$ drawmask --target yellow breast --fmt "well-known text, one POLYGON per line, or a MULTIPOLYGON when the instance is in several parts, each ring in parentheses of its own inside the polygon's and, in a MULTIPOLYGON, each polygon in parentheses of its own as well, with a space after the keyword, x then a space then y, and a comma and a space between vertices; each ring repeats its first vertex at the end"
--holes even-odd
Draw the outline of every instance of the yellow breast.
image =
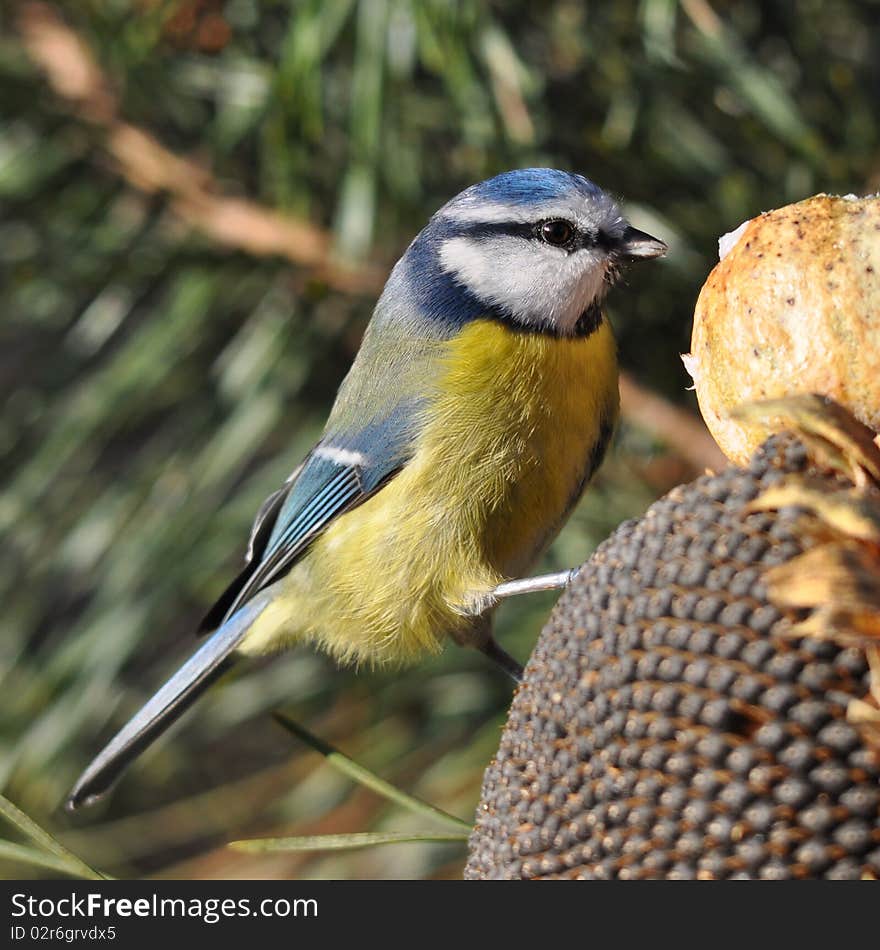
POLYGON ((260 652, 293 637, 313 639, 340 659, 378 663, 403 661, 437 647, 445 634, 464 636, 481 601, 501 579, 521 575, 559 528, 599 461, 618 413, 616 349, 607 322, 586 339, 570 339, 516 332, 489 320, 471 323, 445 347, 437 383, 425 409, 415 453, 404 469, 371 499, 333 523, 282 583, 282 592, 249 636, 246 649, 260 652))
POLYGON ((573 339, 512 332, 501 324, 479 320, 450 344, 445 375, 425 432, 419 459, 427 470, 440 469, 438 490, 444 502, 464 520, 478 523, 483 557, 499 576, 517 576, 530 565, 543 546, 552 539, 601 458, 617 417, 618 401, 616 350, 607 321, 590 337, 573 339), (449 456, 459 460, 454 467, 442 465, 449 456))

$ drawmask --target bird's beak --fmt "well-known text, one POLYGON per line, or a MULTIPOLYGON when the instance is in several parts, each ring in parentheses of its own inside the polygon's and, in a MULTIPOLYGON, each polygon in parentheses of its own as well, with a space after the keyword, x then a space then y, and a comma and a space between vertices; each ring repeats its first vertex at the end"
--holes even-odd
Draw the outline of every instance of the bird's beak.
POLYGON ((665 255, 668 249, 666 243, 628 225, 615 249, 616 256, 623 260, 629 261, 654 259, 665 255))

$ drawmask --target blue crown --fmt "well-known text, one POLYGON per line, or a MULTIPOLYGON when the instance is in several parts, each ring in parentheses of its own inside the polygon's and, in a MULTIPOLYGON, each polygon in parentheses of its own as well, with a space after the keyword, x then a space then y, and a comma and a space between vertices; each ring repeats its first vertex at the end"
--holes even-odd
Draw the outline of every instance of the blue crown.
POLYGON ((450 203, 479 200, 526 205, 540 203, 577 192, 586 197, 597 197, 603 193, 598 186, 581 175, 550 168, 526 168, 509 171, 469 187, 450 203))

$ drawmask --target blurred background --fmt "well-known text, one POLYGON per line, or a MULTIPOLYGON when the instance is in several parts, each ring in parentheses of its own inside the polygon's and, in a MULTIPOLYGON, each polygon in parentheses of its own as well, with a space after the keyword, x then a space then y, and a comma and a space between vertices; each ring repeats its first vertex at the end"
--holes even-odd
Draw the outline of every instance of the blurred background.
MULTIPOLYGON (((0 678, 0 791, 88 862, 113 875, 189 877, 460 877, 464 844, 411 843, 351 852, 246 854, 227 848, 229 840, 259 836, 437 829, 340 774, 270 719, 280 709, 393 784, 469 821, 512 694, 509 682, 477 654, 454 647, 406 672, 337 671, 329 660, 304 649, 239 672, 213 689, 173 733, 137 762, 105 804, 69 819, 58 806, 83 765, 193 648, 195 623, 238 567, 254 511, 315 442, 389 268, 435 208, 468 184, 514 166, 547 165, 581 171, 624 199, 631 221, 670 243, 668 261, 633 271, 608 302, 624 366, 624 417, 608 462, 542 566, 551 570, 580 563, 615 526, 718 459, 701 426, 678 353, 687 352, 693 303, 717 256, 717 237, 758 213, 821 191, 866 193, 880 187, 878 2, 779 3, 653 0, 609 3, 422 0, 89 0, 52 4, 7 0, 0 9, 0 529, 2 536, 0 678)), ((525 661, 555 597, 542 595, 504 607, 497 632, 509 650, 525 661)), ((0 857, 0 877, 52 873, 0 857)))

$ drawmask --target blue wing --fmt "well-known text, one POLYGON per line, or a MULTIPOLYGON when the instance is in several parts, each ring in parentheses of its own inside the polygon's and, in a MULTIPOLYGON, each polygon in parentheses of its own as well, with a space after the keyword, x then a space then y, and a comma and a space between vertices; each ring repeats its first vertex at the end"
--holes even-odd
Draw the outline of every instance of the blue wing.
POLYGON ((203 632, 215 629, 260 591, 286 574, 314 540, 336 518, 360 504, 378 490, 399 471, 412 454, 414 412, 401 405, 386 418, 376 421, 352 434, 327 433, 281 488, 267 498, 257 514, 251 532, 245 567, 227 588, 202 621, 199 630, 203 632))

